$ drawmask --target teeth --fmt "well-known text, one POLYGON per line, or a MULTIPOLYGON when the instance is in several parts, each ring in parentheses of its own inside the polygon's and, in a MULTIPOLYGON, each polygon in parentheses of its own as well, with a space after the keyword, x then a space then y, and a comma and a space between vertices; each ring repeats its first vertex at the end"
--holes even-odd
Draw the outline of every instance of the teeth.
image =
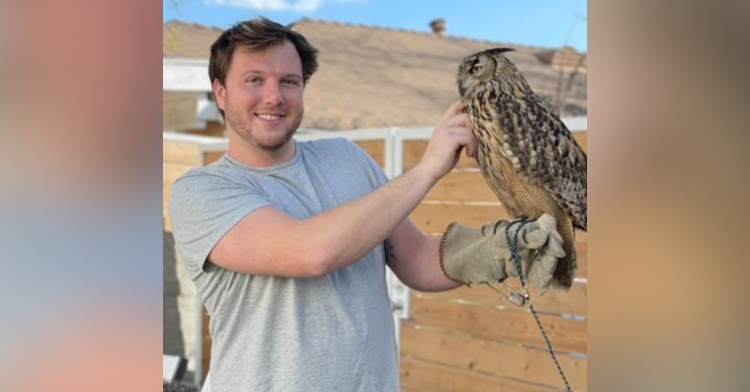
POLYGON ((257 114, 258 117, 262 119, 271 121, 280 119, 282 117, 281 115, 263 114, 257 114))

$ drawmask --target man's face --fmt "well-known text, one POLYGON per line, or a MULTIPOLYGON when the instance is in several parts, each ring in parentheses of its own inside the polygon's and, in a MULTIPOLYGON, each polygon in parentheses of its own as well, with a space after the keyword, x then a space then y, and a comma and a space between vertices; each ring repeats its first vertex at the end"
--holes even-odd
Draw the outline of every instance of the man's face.
POLYGON ((300 124, 303 116, 303 84, 301 60, 293 44, 285 40, 282 45, 277 45, 264 50, 251 52, 241 48, 235 49, 226 77, 225 86, 221 86, 218 81, 214 81, 214 91, 218 106, 224 111, 228 129, 239 136, 253 148, 269 152, 280 150, 289 141, 300 124))

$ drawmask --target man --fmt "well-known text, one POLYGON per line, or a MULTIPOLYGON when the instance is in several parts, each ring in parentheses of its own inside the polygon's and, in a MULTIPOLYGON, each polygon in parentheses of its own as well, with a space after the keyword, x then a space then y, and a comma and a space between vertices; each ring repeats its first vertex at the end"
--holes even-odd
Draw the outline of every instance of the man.
MULTIPOLYGON (((212 319, 211 391, 399 391, 397 351, 385 276, 386 265, 407 285, 420 291, 442 291, 470 283, 497 282, 513 272, 505 269, 509 259, 503 231, 468 229, 454 224, 442 239, 425 237, 407 217, 434 184, 454 167, 462 148, 472 157, 477 147, 459 101, 450 106, 437 125, 419 165, 389 182, 378 166, 358 146, 341 138, 302 143, 291 138, 303 119, 303 88, 317 67, 316 50, 300 34, 267 19, 259 18, 235 25, 220 36, 212 46, 209 73, 217 103, 229 131, 228 153, 212 165, 187 173, 172 185, 170 212, 177 247, 212 319)), ((540 220, 525 226, 517 236, 525 268, 548 267, 561 256, 556 233, 539 225, 540 220)))

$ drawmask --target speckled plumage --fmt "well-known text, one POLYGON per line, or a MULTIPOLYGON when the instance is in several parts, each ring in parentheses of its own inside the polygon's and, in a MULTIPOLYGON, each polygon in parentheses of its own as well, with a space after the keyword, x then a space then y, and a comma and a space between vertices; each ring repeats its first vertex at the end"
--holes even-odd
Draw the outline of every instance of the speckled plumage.
POLYGON ((479 52, 465 58, 459 67, 457 78, 459 91, 471 120, 472 128, 478 143, 477 162, 487 183, 513 218, 524 217, 535 220, 545 212, 557 218, 557 228, 563 238, 566 257, 558 262, 551 287, 569 288, 577 270, 574 228, 587 231, 587 157, 563 122, 533 92, 519 71, 502 53, 513 49, 497 48, 479 52))

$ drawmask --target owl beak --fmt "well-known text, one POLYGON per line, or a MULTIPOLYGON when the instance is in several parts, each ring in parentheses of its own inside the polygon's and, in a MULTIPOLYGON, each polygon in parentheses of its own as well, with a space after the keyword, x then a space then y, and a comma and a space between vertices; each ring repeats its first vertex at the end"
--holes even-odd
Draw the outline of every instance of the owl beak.
POLYGON ((458 86, 459 95, 463 97, 466 91, 466 89, 463 84, 463 83, 459 81, 458 86))

